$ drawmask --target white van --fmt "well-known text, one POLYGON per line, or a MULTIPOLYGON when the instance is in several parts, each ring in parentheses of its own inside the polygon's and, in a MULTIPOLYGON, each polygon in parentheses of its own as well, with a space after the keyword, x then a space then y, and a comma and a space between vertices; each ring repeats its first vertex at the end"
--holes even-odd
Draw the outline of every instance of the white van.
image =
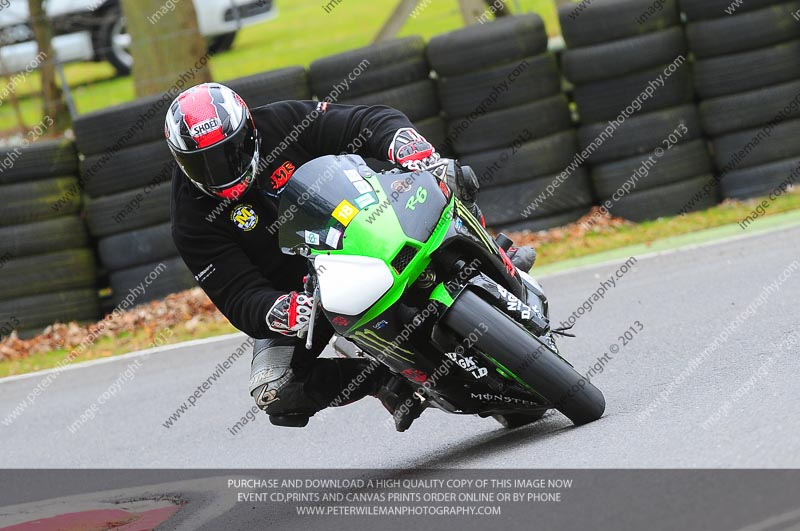
MULTIPOLYGON (((109 61, 121 76, 130 73, 133 61, 129 51, 130 38, 126 31, 124 18, 118 0, 45 0, 45 9, 52 22, 54 34, 53 45, 59 59, 63 63, 78 61, 109 61)), ((193 0, 201 33, 208 38, 209 50, 217 52, 229 49, 233 43, 237 31, 242 27, 274 18, 278 14, 273 0, 193 0)), ((0 0, 0 73, 9 74, 24 71, 36 62, 38 50, 29 20, 28 0, 0 0)), ((166 0, 160 11, 147 16, 150 23, 156 23, 171 8, 182 0, 166 0)))

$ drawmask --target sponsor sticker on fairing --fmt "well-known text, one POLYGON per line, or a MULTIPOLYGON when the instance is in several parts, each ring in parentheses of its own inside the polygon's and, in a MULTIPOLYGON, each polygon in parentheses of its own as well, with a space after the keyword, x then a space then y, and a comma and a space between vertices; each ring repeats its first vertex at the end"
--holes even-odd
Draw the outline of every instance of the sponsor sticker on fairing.
POLYGON ((355 201, 358 206, 363 209, 367 206, 377 203, 377 198, 373 194, 369 193, 364 193, 364 194, 356 198, 355 201))
POLYGON ((305 231, 305 243, 312 245, 319 245, 320 241, 320 236, 316 232, 310 231, 305 231))
POLYGON ((347 200, 342 200, 337 206, 332 213, 331 216, 346 227, 360 210, 354 206, 347 200))
POLYGON ((345 174, 351 182, 355 182, 358 181, 363 180, 362 176, 360 175, 358 171, 350 169, 343 170, 345 174))
POLYGON ((372 191, 371 186, 366 181, 362 179, 363 180, 356 181, 352 183, 353 185, 360 194, 364 194, 372 191))
POLYGON ((328 231, 325 243, 330 247, 336 249, 341 239, 342 232, 335 228, 331 227, 328 231))

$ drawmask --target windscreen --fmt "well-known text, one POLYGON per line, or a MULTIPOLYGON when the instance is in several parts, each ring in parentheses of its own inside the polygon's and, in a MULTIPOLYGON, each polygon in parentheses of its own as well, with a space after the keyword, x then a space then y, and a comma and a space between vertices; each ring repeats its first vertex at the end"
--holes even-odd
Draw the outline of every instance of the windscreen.
POLYGON ((312 160, 295 171, 282 193, 279 208, 279 242, 285 252, 294 251, 299 245, 321 250, 337 250, 342 248, 342 237, 347 227, 358 212, 363 208, 378 202, 376 194, 363 176, 373 173, 359 156, 335 156, 331 155, 312 160))

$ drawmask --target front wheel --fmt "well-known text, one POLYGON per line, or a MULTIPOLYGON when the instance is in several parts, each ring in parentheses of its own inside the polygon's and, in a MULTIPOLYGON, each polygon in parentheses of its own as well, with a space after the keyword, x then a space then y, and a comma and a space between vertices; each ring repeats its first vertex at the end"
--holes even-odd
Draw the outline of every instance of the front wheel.
POLYGON ((510 317, 483 300, 476 294, 468 290, 461 293, 442 318, 442 324, 463 339, 475 334, 476 329, 483 331, 473 346, 503 371, 510 374, 553 407, 569 418, 577 426, 600 419, 605 409, 605 400, 602 392, 577 372, 567 363, 510 317))

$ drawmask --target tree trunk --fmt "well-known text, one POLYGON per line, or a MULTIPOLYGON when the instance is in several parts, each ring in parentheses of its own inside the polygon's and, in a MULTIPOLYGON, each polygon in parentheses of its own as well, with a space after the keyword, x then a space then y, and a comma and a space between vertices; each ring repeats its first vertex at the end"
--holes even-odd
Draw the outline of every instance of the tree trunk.
MULTIPOLYGON (((8 100, 14 111, 18 126, 19 131, 23 132, 27 131, 22 112, 18 99, 16 95, 16 90, 11 90, 8 96, 8 100)), ((6 67, 2 59, 2 45, 0 45, 0 73, 3 73, 0 77, 0 82, 11 84, 13 80, 13 75, 7 71, 6 67)), ((2 106, 5 102, 0 99, 0 106, 2 106)))
POLYGON ((57 134, 64 131, 71 126, 71 118, 61 90, 56 81, 56 59, 51 40, 53 35, 52 27, 43 8, 43 0, 28 0, 31 22, 38 46, 39 56, 43 58, 40 67, 42 91, 42 103, 43 115, 54 120, 49 132, 57 134))
POLYGON ((474 24, 481 20, 488 10, 484 5, 484 0, 458 0, 463 20, 465 25, 474 24))
POLYGON ((188 80, 189 85, 212 81, 206 41, 199 32, 195 10, 191 0, 179 0, 172 3, 174 9, 170 10, 162 0, 122 0, 123 11, 126 17, 127 29, 131 36, 131 53, 134 61, 133 72, 137 97, 162 93, 172 89, 179 80, 188 80))
POLYGON ((484 0, 489 8, 494 8, 495 10, 494 14, 496 18, 507 16, 511 16, 512 14, 505 0, 484 0))

